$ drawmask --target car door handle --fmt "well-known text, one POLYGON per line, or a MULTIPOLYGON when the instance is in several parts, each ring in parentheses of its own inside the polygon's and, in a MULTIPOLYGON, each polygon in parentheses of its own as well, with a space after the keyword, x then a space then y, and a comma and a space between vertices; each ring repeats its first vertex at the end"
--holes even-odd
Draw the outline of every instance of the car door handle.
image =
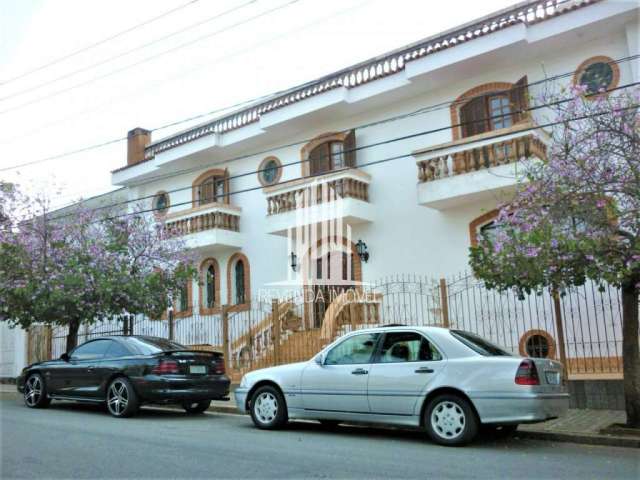
POLYGON ((368 374, 368 371, 362 368, 358 368, 354 370, 351 373, 355 375, 364 375, 368 374))
POLYGON ((415 370, 415 373, 434 373, 434 370, 430 368, 426 367, 422 367, 415 370))

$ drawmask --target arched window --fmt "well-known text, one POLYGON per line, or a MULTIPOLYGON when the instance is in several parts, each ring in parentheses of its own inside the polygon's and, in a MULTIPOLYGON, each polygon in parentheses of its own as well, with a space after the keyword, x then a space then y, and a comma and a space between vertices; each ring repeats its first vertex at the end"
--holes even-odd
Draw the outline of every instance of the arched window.
POLYGON ((478 238, 482 235, 488 235, 491 239, 498 230, 498 227, 496 221, 499 211, 495 209, 478 217, 472 221, 469 225, 470 242, 472 246, 477 246, 478 242, 478 238))
POLYGON ((214 258, 207 258, 201 263, 200 270, 200 314, 211 314, 216 312, 221 306, 220 291, 220 277, 218 263, 214 258))
POLYGON ((245 293, 244 264, 241 259, 236 262, 234 269, 234 304, 245 304, 245 293))
POLYGON ((356 166, 355 137, 355 132, 352 130, 346 133, 325 134, 318 137, 307 144, 301 151, 302 161, 302 172, 304 176, 309 175, 319 175, 328 172, 345 168, 356 166))
POLYGON ((229 203, 228 195, 229 191, 228 171, 221 169, 214 169, 206 172, 199 176, 193 183, 193 207, 213 203, 229 203))
POLYGON ((174 316, 178 318, 187 316, 191 315, 192 311, 191 280, 189 279, 184 281, 177 293, 174 303, 174 316))
POLYGON ((216 296, 215 287, 216 275, 215 268, 211 264, 207 269, 205 276, 205 308, 213 308, 216 303, 216 296))
POLYGON ((451 106, 451 119, 453 125, 461 125, 453 129, 454 139, 469 137, 490 131, 511 127, 515 124, 528 118, 528 104, 527 77, 525 76, 514 84, 498 82, 481 85, 470 90, 461 95, 451 106))
POLYGON ((250 271, 248 259, 243 253, 235 253, 229 260, 227 271, 227 280, 228 302, 231 305, 247 307, 250 301, 250 271))

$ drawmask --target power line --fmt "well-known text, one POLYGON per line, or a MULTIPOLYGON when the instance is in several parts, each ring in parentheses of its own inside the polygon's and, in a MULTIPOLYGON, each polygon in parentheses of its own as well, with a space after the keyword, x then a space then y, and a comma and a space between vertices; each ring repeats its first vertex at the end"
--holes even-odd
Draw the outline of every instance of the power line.
MULTIPOLYGON (((81 111, 69 116, 57 119, 51 122, 23 132, 12 137, 3 139, 0 145, 9 143, 16 140, 40 131, 46 128, 59 125, 75 117, 84 115, 103 107, 107 105, 111 105, 113 101, 120 101, 142 91, 147 91, 147 87, 142 89, 138 89, 126 95, 109 99, 106 103, 81 111)), ((300 25, 296 28, 260 41, 256 44, 262 47, 272 42, 286 37, 291 34, 303 31, 314 25, 353 10, 361 8, 368 0, 364 0, 359 4, 324 16, 307 23, 300 25)), ((177 75, 152 84, 151 87, 156 87, 180 78, 206 67, 212 62, 217 63, 223 60, 234 57, 255 49, 256 43, 238 50, 233 51, 221 56, 215 57, 205 64, 202 64, 193 69, 186 70, 182 71, 177 75)), ((272 97, 283 93, 288 89, 284 89, 278 92, 266 94, 258 98, 241 102, 235 105, 222 108, 202 114, 195 115, 189 118, 173 122, 151 130, 154 131, 158 130, 201 118, 221 111, 237 107, 272 97)), ((305 84, 314 83, 310 81, 305 84)))
MULTIPOLYGON (((504 114, 500 114, 444 127, 424 131, 384 140, 342 151, 345 153, 353 152, 397 142, 446 130, 499 118, 504 118, 504 114)), ((154 198, 154 194, 94 208, 92 211, 102 210, 154 198)), ((546 108, 571 101, 572 97, 568 98, 511 113, 522 113, 542 108, 546 108)), ((561 124, 562 120, 520 129, 516 133, 531 131, 561 124)), ((379 161, 368 162, 358 165, 358 168, 372 165, 413 155, 409 154, 393 157, 379 161)), ((244 177, 262 172, 268 169, 257 169, 228 177, 228 180, 244 177)), ((280 168, 284 168, 311 161, 309 158, 285 163, 280 168)), ((607 114, 608 110, 601 113, 581 116, 568 120, 573 121, 607 114)), ((287 183, 298 180, 312 178, 323 175, 327 172, 301 177, 279 183, 287 183)), ((491 136, 483 137, 483 140, 490 140, 500 138, 515 132, 501 133, 491 136)), ((192 189, 192 185, 166 191, 167 194, 192 189)), ((633 86, 640 85, 640 81, 630 84, 610 89, 609 92, 633 86)), ((469 140, 457 144, 457 146, 473 143, 478 140, 469 137, 469 140)), ((237 192, 242 193, 263 188, 262 184, 260 186, 237 192)), ((172 207, 191 204, 191 199, 190 201, 173 204, 172 207)), ((450 147, 444 146, 430 150, 436 152, 450 147)), ((619 111, 629 110, 633 107, 627 107, 619 111)), ((154 211, 155 209, 142 211, 154 211)))
POLYGON ((183 28, 166 35, 159 38, 123 52, 62 75, 42 83, 13 93, 4 97, 0 97, 0 101, 5 101, 14 97, 23 95, 27 93, 41 88, 69 77, 86 71, 118 59, 140 50, 156 44, 181 33, 218 19, 229 14, 239 10, 249 5, 257 2, 259 0, 250 0, 238 6, 231 8, 206 19, 189 25, 183 28))
MULTIPOLYGON (((583 115, 572 118, 529 127, 518 130, 519 133, 541 129, 586 119, 604 115, 617 111, 625 111, 639 108, 640 104, 635 104, 623 108, 612 110, 608 110, 592 114, 583 115)), ((412 157, 414 153, 410 152, 409 153, 388 157, 363 163, 357 167, 361 168, 376 165, 404 158, 412 157)), ((145 213, 151 213, 160 209, 152 208, 122 214, 104 218, 95 222, 113 220, 130 216, 134 216, 145 213)), ((254 187, 250 187, 232 192, 227 193, 228 196, 241 194, 263 189, 262 184, 254 187)), ((287 183, 324 176, 327 172, 303 176, 280 183, 287 183)), ((490 140, 499 139, 509 134, 501 133, 493 136, 484 137, 483 140, 490 140)), ((180 206, 193 204, 191 200, 182 202, 172 205, 173 206, 180 206)), ((52 219, 58 220, 74 214, 67 214, 52 219)), ((473 143, 477 140, 472 140, 457 145, 463 145, 473 143)), ((434 148, 432 151, 436 151, 443 150, 450 147, 434 148)), ((94 212, 108 207, 89 209, 94 212)), ((302 161, 298 161, 297 163, 302 163, 302 161)))
MULTIPOLYGON (((353 127, 353 129, 362 129, 399 120, 408 117, 427 113, 452 106, 456 106, 467 102, 472 99, 486 96, 488 94, 484 93, 461 100, 451 100, 424 107, 411 112, 368 123, 353 127)), ((126 136, 69 152, 11 166, 0 168, 0 172, 12 170, 23 167, 41 163, 108 145, 126 140, 126 136)), ((261 97, 227 107, 222 108, 174 122, 153 128, 151 131, 155 131, 191 121, 200 117, 235 108, 281 94, 281 91, 276 93, 261 97)), ((306 143, 312 139, 304 139, 299 141, 278 146, 265 150, 226 159, 219 163, 224 163, 247 158, 257 155, 261 155, 281 149, 306 143)), ((201 170, 209 165, 203 165, 149 178, 141 185, 183 174, 201 170)), ((529 87, 571 76, 575 73, 572 71, 559 74, 526 84, 522 88, 529 87)), ((633 60, 640 57, 640 55, 632 55, 607 62, 613 64, 633 60)), ((611 91, 636 85, 634 83, 612 89, 611 91)), ((302 85, 313 84, 312 80, 302 85)), ((535 107, 530 110, 539 108, 535 107)))
POLYGON ((177 50, 225 32, 277 11, 288 7, 302 0, 291 0, 284 4, 265 11, 253 16, 218 30, 168 49, 135 62, 120 68, 92 78, 65 88, 53 92, 47 95, 22 103, 10 108, 0 111, 0 116, 23 108, 27 106, 47 100, 72 90, 76 89, 122 72, 177 50))
POLYGON ((117 38, 156 21, 194 4, 200 0, 190 0, 184 4, 163 13, 157 16, 135 25, 92 44, 89 45, 41 65, 16 76, 0 81, 0 86, 5 85, 12 82, 61 62, 79 54, 94 48, 117 38))

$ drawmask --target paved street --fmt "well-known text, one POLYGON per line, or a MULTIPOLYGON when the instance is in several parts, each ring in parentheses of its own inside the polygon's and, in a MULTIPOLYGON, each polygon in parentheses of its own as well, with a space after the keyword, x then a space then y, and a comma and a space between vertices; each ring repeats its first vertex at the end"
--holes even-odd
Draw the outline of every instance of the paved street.
POLYGON ((266 432, 254 429, 248 417, 215 413, 192 417, 176 411, 145 409, 134 419, 113 419, 97 407, 55 402, 48 410, 28 410, 15 397, 5 394, 0 398, 2 467, 1 478, 298 478, 306 477, 323 478, 565 478, 637 478, 640 471, 638 449, 599 447, 518 439, 502 440, 483 438, 467 448, 444 448, 429 443, 421 433, 359 427, 340 427, 332 431, 310 422, 292 424, 286 431, 266 432))

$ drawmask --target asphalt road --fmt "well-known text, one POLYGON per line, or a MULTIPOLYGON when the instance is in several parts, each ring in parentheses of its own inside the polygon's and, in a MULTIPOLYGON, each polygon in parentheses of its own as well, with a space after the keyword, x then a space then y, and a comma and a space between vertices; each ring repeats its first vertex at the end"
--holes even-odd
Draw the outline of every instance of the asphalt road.
POLYGON ((14 396, 2 395, 0 399, 1 466, 0 475, 3 479, 20 478, 365 478, 437 479, 456 478, 524 479, 529 478, 594 479, 640 478, 640 455, 637 449, 577 445, 518 439, 498 440, 486 436, 465 448, 447 448, 431 444, 421 432, 359 427, 340 427, 330 430, 311 422, 291 424, 287 430, 272 432, 256 430, 247 416, 210 413, 194 417, 181 412, 158 409, 143 409, 137 417, 130 419, 114 419, 97 407, 54 402, 47 410, 29 410, 14 396))

